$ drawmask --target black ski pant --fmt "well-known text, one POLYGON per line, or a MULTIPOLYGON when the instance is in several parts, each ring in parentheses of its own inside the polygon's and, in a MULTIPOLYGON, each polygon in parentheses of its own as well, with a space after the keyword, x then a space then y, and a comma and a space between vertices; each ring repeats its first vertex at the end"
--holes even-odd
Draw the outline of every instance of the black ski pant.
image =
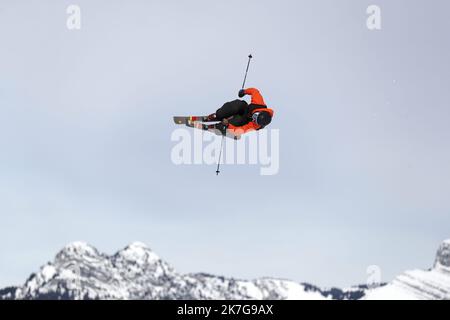
POLYGON ((238 126, 245 125, 248 121, 247 116, 248 110, 248 106, 247 102, 238 99, 226 103, 216 111, 216 119, 221 122, 223 119, 232 117, 230 121, 233 125, 238 126))
POLYGON ((237 99, 238 100, 231 101, 226 103, 220 108, 216 111, 216 118, 220 121, 226 118, 228 118, 237 115, 245 115, 248 105, 245 101, 237 99))

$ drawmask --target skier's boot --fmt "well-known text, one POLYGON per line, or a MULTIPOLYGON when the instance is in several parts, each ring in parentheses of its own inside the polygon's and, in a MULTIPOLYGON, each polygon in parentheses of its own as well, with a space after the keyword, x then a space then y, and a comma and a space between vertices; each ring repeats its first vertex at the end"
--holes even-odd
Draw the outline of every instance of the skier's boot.
POLYGON ((218 121, 215 113, 211 114, 205 117, 204 120, 205 122, 209 122, 218 121))

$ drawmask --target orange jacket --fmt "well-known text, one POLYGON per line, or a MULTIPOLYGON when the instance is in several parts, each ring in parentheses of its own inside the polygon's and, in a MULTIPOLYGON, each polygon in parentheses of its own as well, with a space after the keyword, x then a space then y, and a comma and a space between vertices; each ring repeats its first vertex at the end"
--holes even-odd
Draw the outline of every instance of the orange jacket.
POLYGON ((266 105, 263 98, 258 89, 254 88, 249 88, 244 90, 245 94, 251 96, 251 104, 266 106, 266 105))
MULTIPOLYGON (((264 111, 269 112, 272 117, 274 113, 272 109, 267 108, 263 98, 258 89, 254 88, 249 88, 244 90, 245 94, 252 96, 251 97, 251 104, 258 105, 262 107, 253 110, 252 113, 264 111)), ((251 121, 243 126, 235 126, 229 123, 228 130, 232 131, 234 134, 238 135, 246 133, 252 131, 260 129, 262 127, 251 121)))

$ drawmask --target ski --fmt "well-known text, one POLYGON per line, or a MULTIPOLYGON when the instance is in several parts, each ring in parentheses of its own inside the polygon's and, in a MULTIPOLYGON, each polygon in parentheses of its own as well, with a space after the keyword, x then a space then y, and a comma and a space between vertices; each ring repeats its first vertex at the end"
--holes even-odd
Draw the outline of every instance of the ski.
POLYGON ((199 122, 208 122, 207 117, 208 116, 175 116, 173 117, 175 124, 186 124, 190 121, 199 122))
MULTIPOLYGON (((186 126, 193 128, 202 130, 217 134, 218 135, 224 135, 214 126, 216 125, 211 125, 203 124, 199 122, 192 120, 193 121, 189 120, 186 122, 186 126)), ((235 140, 240 140, 242 136, 238 136, 234 134, 228 130, 226 130, 225 135, 228 138, 235 140)))

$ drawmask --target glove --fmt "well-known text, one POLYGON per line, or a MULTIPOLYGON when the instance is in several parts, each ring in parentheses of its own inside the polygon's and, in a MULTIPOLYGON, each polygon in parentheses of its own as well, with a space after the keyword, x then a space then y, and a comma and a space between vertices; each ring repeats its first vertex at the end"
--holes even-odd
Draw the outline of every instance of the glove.
POLYGON ((241 89, 238 94, 239 97, 241 98, 245 96, 246 94, 244 89, 241 89))

